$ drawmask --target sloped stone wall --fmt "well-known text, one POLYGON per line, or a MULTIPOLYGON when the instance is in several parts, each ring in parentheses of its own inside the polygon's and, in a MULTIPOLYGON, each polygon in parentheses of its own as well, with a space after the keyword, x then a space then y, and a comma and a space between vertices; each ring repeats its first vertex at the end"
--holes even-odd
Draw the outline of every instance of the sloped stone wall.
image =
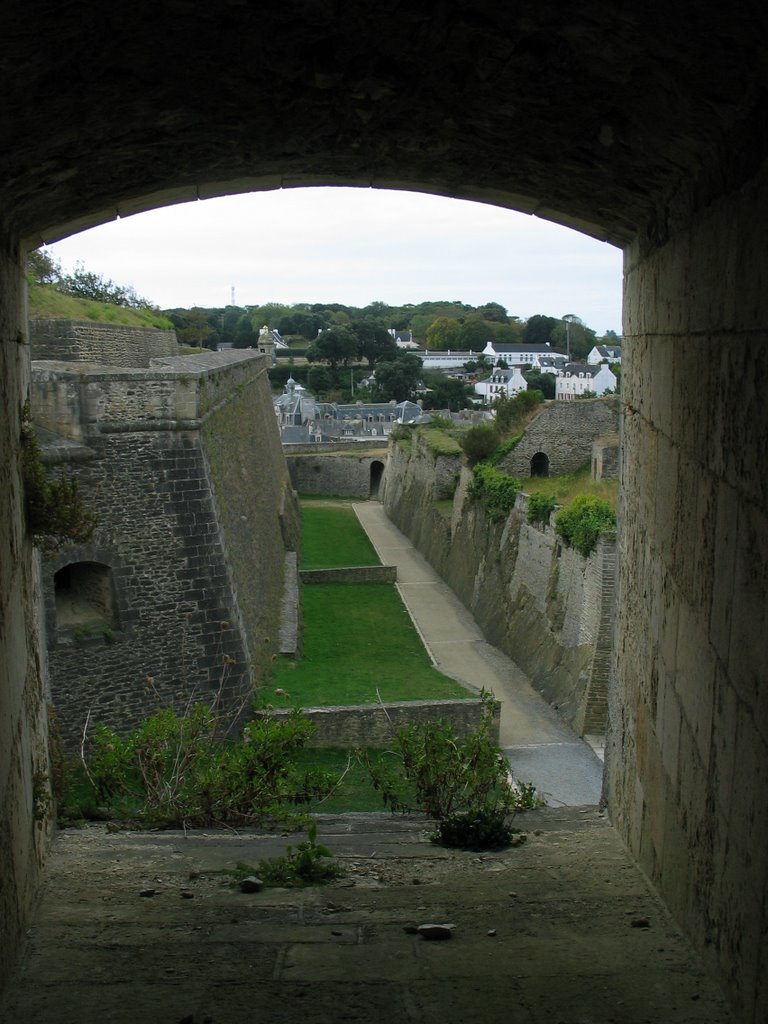
POLYGON ((442 495, 447 469, 445 457, 438 461, 417 437, 408 452, 395 442, 391 443, 383 502, 388 515, 441 575, 476 619, 486 638, 516 661, 530 677, 535 687, 577 732, 604 732, 614 591, 603 584, 614 573, 615 539, 604 536, 589 559, 562 545, 551 526, 527 524, 527 497, 520 495, 511 514, 502 522, 491 523, 479 503, 468 497, 470 474, 455 457, 450 474, 462 472, 450 517, 436 513, 435 503, 442 495))
POLYGON ((78 744, 87 717, 125 732, 156 707, 196 698, 210 701, 221 688, 230 709, 235 709, 278 650, 280 609, 286 550, 298 544, 298 518, 271 406, 264 358, 248 353, 228 353, 208 356, 206 366, 174 360, 172 369, 79 373, 64 364, 35 363, 35 417, 62 427, 61 416, 49 417, 52 395, 67 394, 80 415, 72 419, 90 454, 74 467, 84 499, 97 515, 98 525, 92 544, 65 550, 45 562, 44 573, 52 695, 66 746, 78 744), (54 577, 59 568, 81 562, 98 562, 111 571, 115 610, 111 621, 86 628, 61 628, 56 618, 54 577))

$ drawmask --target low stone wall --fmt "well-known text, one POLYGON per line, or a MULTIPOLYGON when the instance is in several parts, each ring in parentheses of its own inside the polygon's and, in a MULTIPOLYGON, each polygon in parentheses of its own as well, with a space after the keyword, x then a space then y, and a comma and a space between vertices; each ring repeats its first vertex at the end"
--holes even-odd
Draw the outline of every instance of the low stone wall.
POLYGON ((319 583, 397 583, 397 566, 367 566, 365 567, 345 567, 325 569, 300 570, 301 581, 306 584, 319 583))
POLYGON ((51 319, 31 319, 28 324, 32 360, 62 360, 83 363, 92 363, 124 367, 149 367, 151 358, 178 355, 178 346, 175 331, 98 322, 51 319))
MULTIPOLYGON (((372 705, 340 706, 302 709, 304 714, 315 724, 315 731, 307 745, 313 748, 325 748, 330 747, 387 749, 392 743, 394 734, 402 727, 412 724, 424 724, 441 720, 449 721, 457 735, 462 738, 476 730, 482 722, 485 704, 478 698, 453 700, 394 702, 372 705)), ((491 732, 491 740, 498 744, 500 712, 496 705, 491 732)), ((282 709, 259 713, 259 717, 270 715, 278 720, 290 717, 291 710, 282 709)))

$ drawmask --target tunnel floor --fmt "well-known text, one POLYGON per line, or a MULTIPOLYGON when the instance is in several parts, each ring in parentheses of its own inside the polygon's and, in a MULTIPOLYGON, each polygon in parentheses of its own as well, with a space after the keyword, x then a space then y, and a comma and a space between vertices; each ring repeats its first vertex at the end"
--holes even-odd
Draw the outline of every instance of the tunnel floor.
POLYGON ((365 1022, 558 1024, 729 1024, 733 1021, 717 988, 646 881, 629 860, 614 830, 595 807, 541 809, 517 817, 528 839, 520 846, 485 854, 444 850, 426 840, 424 818, 381 815, 324 816, 318 819, 319 838, 334 850, 347 874, 329 885, 301 890, 271 889, 247 895, 232 887, 227 868, 283 853, 296 836, 225 832, 114 832, 101 825, 60 832, 56 840, 18 974, 0 1009, 2 1024, 242 1024, 246 1022, 365 1022), (423 923, 453 924, 450 941, 428 941, 413 930, 423 923))

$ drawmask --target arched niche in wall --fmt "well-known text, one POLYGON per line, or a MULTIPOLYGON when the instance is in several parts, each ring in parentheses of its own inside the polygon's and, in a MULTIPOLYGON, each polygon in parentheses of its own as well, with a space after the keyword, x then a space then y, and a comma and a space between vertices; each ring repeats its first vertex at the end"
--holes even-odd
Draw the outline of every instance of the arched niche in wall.
POLYGON ((54 591, 57 630, 113 627, 116 623, 112 570, 107 564, 91 561, 82 561, 65 564, 54 575, 54 591))
POLYGON ((374 460, 371 464, 370 469, 370 497, 374 498, 378 496, 379 491, 384 471, 384 463, 378 460, 374 460))
POLYGON ((530 463, 530 473, 531 477, 549 477, 549 457, 544 452, 537 452, 532 456, 530 463))

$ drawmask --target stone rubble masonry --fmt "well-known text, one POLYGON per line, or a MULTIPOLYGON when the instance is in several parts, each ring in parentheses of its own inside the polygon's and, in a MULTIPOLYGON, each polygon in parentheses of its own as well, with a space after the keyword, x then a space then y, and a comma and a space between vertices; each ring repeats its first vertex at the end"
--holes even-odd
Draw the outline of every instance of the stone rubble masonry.
POLYGON ((494 524, 468 495, 471 473, 461 466, 460 457, 436 459, 416 435, 411 450, 406 452, 396 441, 391 443, 382 499, 388 515, 448 584, 477 621, 486 638, 512 658, 530 676, 534 686, 579 734, 605 732, 614 604, 615 538, 604 535, 588 559, 562 544, 551 525, 527 524, 527 495, 519 494, 514 508, 505 521, 494 524), (435 514, 435 501, 443 497, 446 481, 459 474, 451 518, 435 514))
POLYGON ((306 569, 300 570, 300 577, 303 583, 307 584, 318 583, 395 583, 397 579, 397 566, 392 566, 374 565, 376 566, 344 567, 324 569, 306 569))
MULTIPOLYGON (((293 446, 286 448, 286 458, 293 487, 300 494, 334 495, 344 497, 370 498, 372 489, 372 468, 377 462, 383 466, 386 461, 386 455, 366 455, 361 453, 359 448, 339 451, 335 444, 329 453, 329 445, 315 446, 315 452, 311 454, 294 454, 293 446)), ((376 445, 381 451, 382 445, 381 438, 376 445)))
POLYGON ((157 707, 197 699, 210 702, 221 688, 229 713, 239 709, 278 651, 285 554, 298 546, 298 514, 274 419, 264 356, 235 351, 191 357, 154 357, 147 369, 117 369, 46 361, 33 363, 33 416, 36 424, 86 444, 92 457, 66 469, 76 475, 86 504, 96 512, 98 525, 92 544, 67 549, 44 561, 43 576, 52 695, 66 747, 78 746, 86 718, 126 732, 157 707), (60 568, 74 562, 99 562, 111 569, 114 607, 111 620, 92 629, 57 628, 53 577, 60 568))
MULTIPOLYGON (((304 708, 302 713, 314 723, 315 731, 306 746, 313 748, 324 748, 328 747, 388 749, 398 729, 408 725, 428 724, 443 719, 450 722, 458 736, 462 738, 477 730, 483 721, 485 703, 478 698, 470 697, 466 699, 428 701, 386 702, 381 704, 304 708)), ((491 726, 491 740, 499 743, 500 706, 496 705, 491 726)), ((258 713, 257 718, 267 714, 278 720, 289 717, 292 711, 285 709, 272 709, 258 713)))
POLYGON ((28 324, 32 360, 63 360, 71 362, 98 364, 131 368, 148 367, 153 357, 179 355, 175 331, 84 321, 44 319, 31 319, 28 324))
POLYGON ((499 469, 522 478, 531 477, 531 459, 538 453, 545 453, 549 459, 550 474, 572 473, 591 461, 594 440, 602 435, 618 432, 619 414, 619 400, 610 396, 606 398, 547 402, 526 429, 521 441, 498 465, 499 469))

